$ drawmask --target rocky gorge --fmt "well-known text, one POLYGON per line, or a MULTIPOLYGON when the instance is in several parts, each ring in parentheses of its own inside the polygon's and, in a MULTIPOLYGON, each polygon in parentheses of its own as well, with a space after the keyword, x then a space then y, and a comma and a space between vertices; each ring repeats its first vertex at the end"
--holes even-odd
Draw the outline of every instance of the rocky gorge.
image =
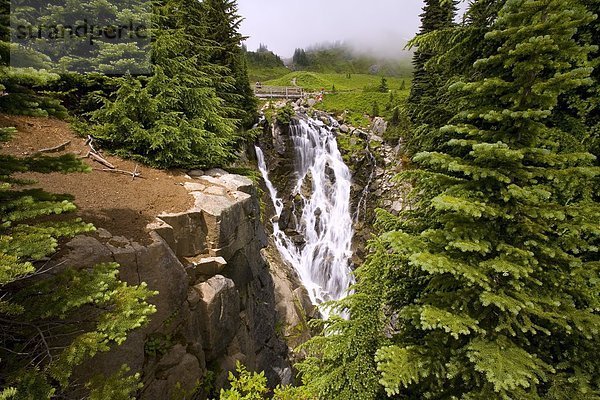
POLYGON ((303 318, 314 310, 294 273, 265 249, 268 240, 261 222, 259 201, 254 183, 247 178, 220 170, 207 171, 189 171, 192 182, 185 183, 185 187, 194 198, 195 205, 186 212, 160 215, 147 227, 151 242, 143 245, 100 228, 94 235, 74 237, 55 261, 61 268, 72 267, 83 268, 106 262, 119 262, 121 279, 131 284, 145 283, 157 293, 151 300, 157 311, 147 326, 132 333, 124 344, 107 353, 99 354, 79 370, 79 378, 83 380, 100 372, 106 376, 113 373, 126 363, 132 372, 141 373, 144 385, 140 399, 188 398, 192 393, 198 398, 204 398, 225 385, 228 371, 234 370, 238 360, 250 369, 264 371, 271 386, 291 383, 293 378, 285 335, 302 335, 303 318))
MULTIPOLYGON (((79 370, 77 380, 84 381, 97 374, 111 375, 127 364, 132 373, 140 373, 143 384, 140 399, 212 398, 226 385, 228 372, 235 370, 237 361, 254 371, 264 371, 270 386, 293 383, 295 378, 294 361, 301 356, 293 350, 311 337, 308 320, 321 317, 297 270, 282 256, 273 238, 274 224, 301 250, 306 241, 298 222, 303 200, 293 191, 298 179, 295 172, 296 158, 290 125, 295 120, 310 118, 317 120, 332 133, 351 175, 349 209, 353 234, 348 264, 349 271, 361 263, 366 255, 365 245, 371 234, 375 207, 382 206, 398 211, 403 208, 402 191, 391 179, 403 166, 398 155, 399 146, 392 146, 381 138, 382 121, 375 121, 372 130, 350 128, 344 121, 297 103, 290 122, 264 121, 257 144, 263 149, 270 177, 280 194, 282 211, 277 218, 264 181, 257 181, 219 169, 188 171, 183 186, 193 199, 193 206, 184 212, 159 214, 146 228, 149 239, 141 242, 114 234, 101 227, 93 234, 78 236, 68 242, 53 263, 61 268, 86 268, 100 263, 115 262, 120 264, 120 278, 130 284, 144 283, 157 294, 149 300, 157 308, 148 325, 131 333, 123 345, 96 356, 79 370)), ((310 196, 310 175, 301 189, 303 196, 310 196)), ((336 181, 329 166, 325 165, 325 175, 336 181)), ((257 156, 250 148, 250 159, 257 156)))

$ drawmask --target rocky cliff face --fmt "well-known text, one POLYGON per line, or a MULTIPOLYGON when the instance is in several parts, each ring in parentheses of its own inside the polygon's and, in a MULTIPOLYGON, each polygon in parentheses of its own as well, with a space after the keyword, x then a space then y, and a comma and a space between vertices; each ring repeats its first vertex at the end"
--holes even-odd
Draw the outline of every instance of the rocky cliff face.
POLYGON ((164 399, 189 398, 191 393, 201 399, 226 384, 227 372, 235 369, 236 360, 251 369, 265 372, 270 385, 291 383, 292 371, 289 361, 289 349, 284 338, 294 326, 301 323, 301 316, 311 311, 293 273, 284 269, 285 265, 276 262, 273 255, 263 254, 267 239, 260 217, 259 201, 252 180, 215 169, 206 175, 199 171, 189 172, 194 179, 184 185, 195 199, 195 206, 185 213, 160 215, 148 228, 152 243, 144 246, 101 229, 93 236, 78 236, 68 243, 67 250, 57 262, 61 265, 83 267, 109 261, 121 263, 120 278, 132 284, 146 282, 151 289, 159 292, 150 301, 158 307, 148 326, 133 332, 124 344, 108 353, 98 355, 79 371, 82 379, 98 373, 110 374, 117 371, 122 364, 128 364, 132 371, 142 373, 144 385, 140 399, 164 399))

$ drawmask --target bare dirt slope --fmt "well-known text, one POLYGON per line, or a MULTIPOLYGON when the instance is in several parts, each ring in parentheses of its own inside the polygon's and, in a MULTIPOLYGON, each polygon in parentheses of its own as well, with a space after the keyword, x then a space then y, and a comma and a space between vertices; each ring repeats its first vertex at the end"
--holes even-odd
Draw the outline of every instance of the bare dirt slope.
MULTIPOLYGON (((133 180, 131 176, 102 171, 103 165, 90 159, 83 159, 94 170, 90 173, 63 174, 59 173, 43 174, 32 173, 22 174, 22 177, 37 180, 32 188, 41 188, 51 193, 68 194, 74 196, 74 201, 78 208, 77 212, 85 221, 94 223, 96 227, 107 229, 114 235, 123 236, 143 242, 147 237, 145 227, 154 217, 163 212, 184 212, 193 205, 193 199, 182 185, 186 180, 184 171, 162 171, 143 166, 137 166, 142 176, 133 180)), ((89 149, 85 144, 85 138, 76 135, 67 122, 50 118, 38 118, 0 114, 0 127, 14 126, 19 131, 10 142, 0 144, 0 153, 18 156, 30 155, 40 149, 53 147, 71 141, 64 151, 55 154, 74 153, 85 157, 89 149)), ((103 153, 103 157, 122 170, 133 171, 137 163, 103 153)))

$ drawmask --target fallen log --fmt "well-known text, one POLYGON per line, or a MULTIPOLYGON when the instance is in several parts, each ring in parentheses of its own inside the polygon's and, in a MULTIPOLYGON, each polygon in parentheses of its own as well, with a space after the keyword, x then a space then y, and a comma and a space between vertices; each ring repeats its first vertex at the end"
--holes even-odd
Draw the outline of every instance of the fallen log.
POLYGON ((88 157, 102 164, 111 169, 115 169, 116 167, 108 161, 99 155, 93 152, 89 152, 88 155, 88 157))
POLYGON ((51 153, 63 151, 65 148, 71 144, 71 140, 69 140, 57 146, 52 147, 48 148, 44 148, 36 151, 35 154, 46 153, 51 153))

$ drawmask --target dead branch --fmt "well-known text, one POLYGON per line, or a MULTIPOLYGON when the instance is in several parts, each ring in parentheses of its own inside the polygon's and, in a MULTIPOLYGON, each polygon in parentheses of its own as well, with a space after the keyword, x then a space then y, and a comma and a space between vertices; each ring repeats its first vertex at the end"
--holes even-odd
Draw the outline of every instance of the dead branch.
MULTIPOLYGON (((30 340, 30 342, 39 336, 43 350, 44 351, 39 354, 29 363, 33 363, 37 358, 42 357, 41 363, 47 358, 52 362, 53 358, 47 341, 43 331, 41 330, 39 326, 33 323, 22 321, 17 321, 5 319, 0 317, 0 322, 2 322, 8 326, 12 326, 16 325, 27 326, 32 328, 37 331, 38 334, 33 336, 30 340)), ((35 352, 40 345, 39 342, 34 348, 32 352, 35 352)))
POLYGON ((88 155, 88 157, 102 164, 111 169, 115 169, 116 167, 108 161, 96 153, 94 152, 89 152, 88 155))
POLYGON ((46 148, 41 149, 35 152, 36 154, 43 153, 51 153, 63 151, 65 148, 71 144, 71 140, 66 141, 66 142, 54 147, 46 148))
POLYGON ((136 163, 135 168, 132 174, 132 183, 136 177, 136 176, 140 176, 140 173, 138 173, 138 163, 137 165, 136 163))
POLYGON ((94 138, 90 135, 88 135, 85 144, 89 146, 92 152, 98 154, 98 150, 97 152, 95 148, 94 149, 92 142, 93 144, 94 138))
POLYGON ((99 171, 115 173, 123 174, 127 175, 132 176, 132 180, 136 178, 142 178, 140 172, 137 172, 137 167, 135 171, 127 171, 118 169, 114 169, 104 168, 102 169, 94 169, 98 171, 99 171))

